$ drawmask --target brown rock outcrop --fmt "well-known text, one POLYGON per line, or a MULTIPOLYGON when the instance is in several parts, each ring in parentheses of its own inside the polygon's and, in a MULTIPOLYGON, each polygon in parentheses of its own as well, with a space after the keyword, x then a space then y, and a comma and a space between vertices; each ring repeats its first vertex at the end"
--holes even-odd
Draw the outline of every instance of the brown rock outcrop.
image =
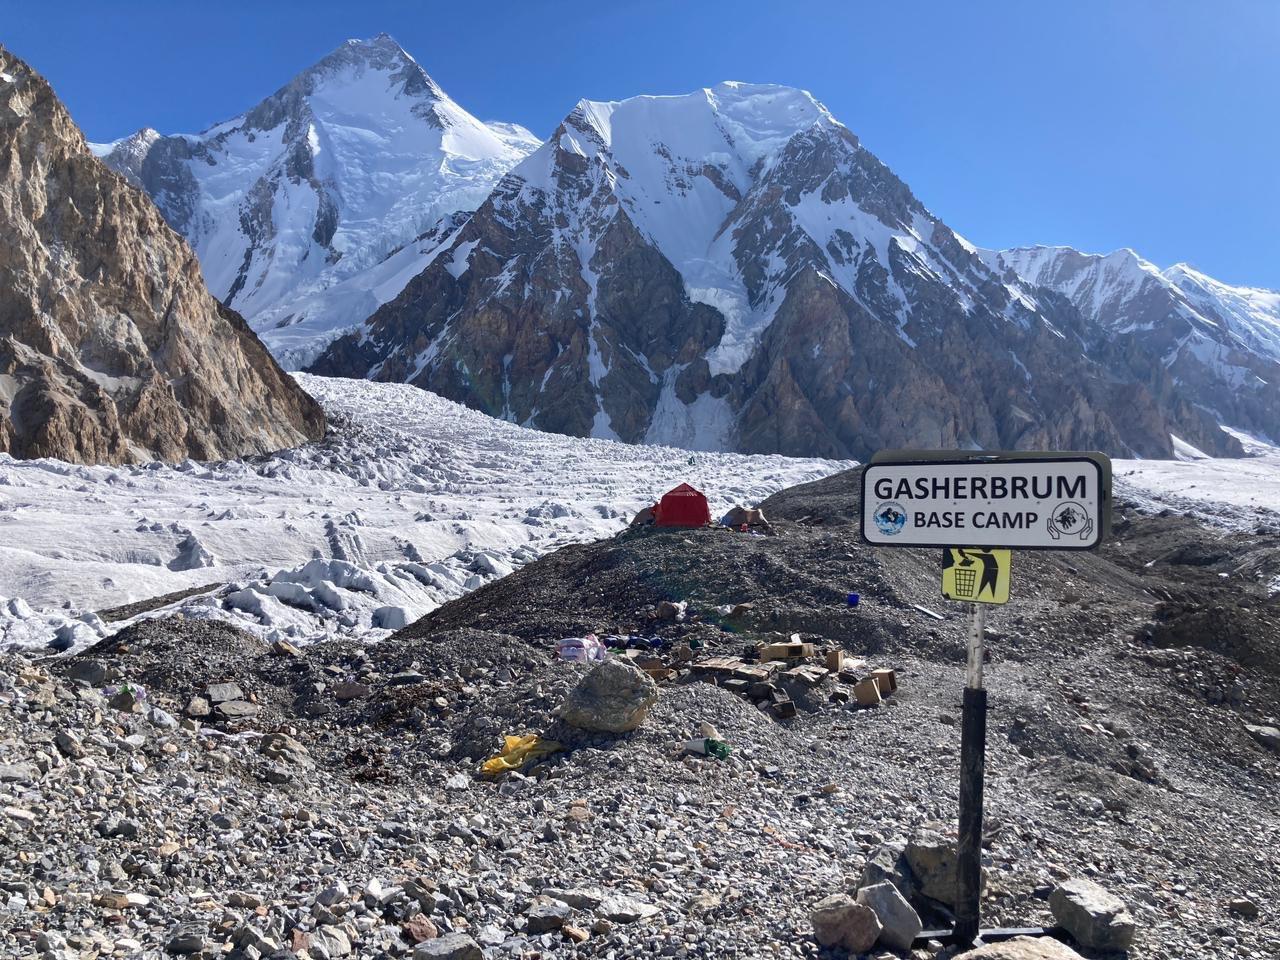
POLYGON ((83 463, 222 458, 261 453, 320 438, 326 426, 322 409, 277 365, 241 318, 209 295, 192 250, 162 219, 151 200, 97 160, 48 83, 25 63, 0 46, 0 450, 18 457, 51 457, 83 463))

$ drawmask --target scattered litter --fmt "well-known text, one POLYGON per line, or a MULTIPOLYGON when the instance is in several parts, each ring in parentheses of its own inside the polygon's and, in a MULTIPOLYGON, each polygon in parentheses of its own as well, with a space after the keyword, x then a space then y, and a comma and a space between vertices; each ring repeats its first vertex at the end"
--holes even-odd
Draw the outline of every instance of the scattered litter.
POLYGON ((732 752, 730 745, 721 740, 709 737, 704 737, 687 741, 683 746, 683 751, 688 754, 703 755, 710 756, 716 759, 723 760, 728 759, 732 752))
POLYGON ((483 762, 481 769, 482 774, 489 777, 497 777, 509 771, 522 769, 531 766, 551 755, 565 749, 561 742, 545 739, 538 735, 531 735, 519 736, 505 735, 502 751, 483 762))
POLYGON ((573 662, 598 662, 604 660, 608 655, 605 644, 598 639, 595 634, 588 634, 584 637, 560 639, 557 644, 557 654, 561 659, 573 662))
POLYGON ((647 637, 636 635, 623 636, 619 635, 606 635, 603 639, 603 643, 607 648, 615 650, 666 650, 672 645, 672 641, 666 638, 652 637, 647 637))
POLYGON ((860 603, 860 594, 855 592, 851 592, 847 594, 847 605, 851 608, 858 607, 860 603))
POLYGON ((687 602, 664 601, 657 603, 655 610, 658 619, 673 622, 684 622, 687 612, 687 602))
POLYGON ((910 605, 916 610, 938 621, 943 621, 947 618, 937 612, 923 606, 916 604, 910 605))

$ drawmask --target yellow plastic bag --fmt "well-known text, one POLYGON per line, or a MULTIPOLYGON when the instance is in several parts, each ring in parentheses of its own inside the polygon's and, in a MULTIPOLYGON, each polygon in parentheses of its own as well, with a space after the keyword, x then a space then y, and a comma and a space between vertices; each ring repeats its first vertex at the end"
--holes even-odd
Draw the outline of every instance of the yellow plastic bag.
POLYGON ((534 763, 564 749, 563 745, 556 741, 544 739, 540 736, 531 734, 519 736, 505 736, 501 752, 485 761, 481 769, 483 776, 495 777, 511 770, 515 770, 534 763))

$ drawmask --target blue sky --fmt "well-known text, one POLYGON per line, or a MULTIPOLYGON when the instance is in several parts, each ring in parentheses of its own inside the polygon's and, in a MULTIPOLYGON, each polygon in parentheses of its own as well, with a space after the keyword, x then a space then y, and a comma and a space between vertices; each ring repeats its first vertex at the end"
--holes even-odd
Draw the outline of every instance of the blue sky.
POLYGON ((546 2, 435 3, 390 0, 202 3, 63 0, 45 4, 0 0, 0 41, 46 74, 92 140, 114 139, 147 124, 166 132, 194 131, 247 109, 346 38, 391 32, 462 105, 483 119, 513 120, 545 136, 579 98, 616 99, 642 93, 681 93, 725 79, 784 83, 809 89, 907 182, 926 205, 973 242, 989 247, 1056 242, 1098 252, 1129 245, 1162 267, 1183 260, 1228 282, 1280 288, 1280 8, 1278 0, 955 0, 906 3, 619 0, 597 4, 546 2))

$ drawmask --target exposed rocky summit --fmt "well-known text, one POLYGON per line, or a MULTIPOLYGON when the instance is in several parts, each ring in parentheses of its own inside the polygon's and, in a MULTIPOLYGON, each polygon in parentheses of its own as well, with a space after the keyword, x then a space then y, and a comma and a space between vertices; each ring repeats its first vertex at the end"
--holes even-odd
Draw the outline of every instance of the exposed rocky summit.
POLYGON ((243 320, 208 294, 193 251, 165 222, 151 201, 98 161, 48 83, 23 62, 0 47, 0 449, 18 457, 53 457, 76 462, 213 459, 261 453, 322 437, 326 425, 321 409, 274 361, 243 320))
POLYGON ((1098 349, 1094 330, 1070 300, 997 267, 924 207, 908 187, 808 93, 780 86, 727 83, 686 96, 579 103, 543 146, 510 172, 426 269, 357 331, 333 344, 312 368, 315 372, 409 382, 516 422, 559 432, 690 447, 861 458, 885 447, 1052 449, 1095 448, 1126 456, 1171 456, 1171 433, 1212 453, 1240 453, 1239 447, 1157 361, 1098 349))
POLYGON ((1170 401, 1174 382, 1183 401, 1196 404, 1220 422, 1271 439, 1280 439, 1280 292, 1225 285, 1182 263, 1162 271, 1127 248, 1102 256, 1063 247, 1033 247, 983 255, 1011 281, 1017 278, 1067 297, 1085 320, 1082 332, 1091 356, 1102 358, 1121 376, 1143 382, 1170 401))

